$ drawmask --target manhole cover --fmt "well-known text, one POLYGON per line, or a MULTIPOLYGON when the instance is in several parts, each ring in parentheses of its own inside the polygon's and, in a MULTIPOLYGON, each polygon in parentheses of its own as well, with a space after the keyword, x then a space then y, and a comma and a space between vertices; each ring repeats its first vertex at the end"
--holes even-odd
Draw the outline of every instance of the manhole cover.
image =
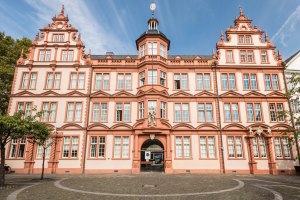
POLYGON ((142 185, 142 187, 148 188, 152 188, 157 187, 157 185, 145 184, 146 185, 142 185))

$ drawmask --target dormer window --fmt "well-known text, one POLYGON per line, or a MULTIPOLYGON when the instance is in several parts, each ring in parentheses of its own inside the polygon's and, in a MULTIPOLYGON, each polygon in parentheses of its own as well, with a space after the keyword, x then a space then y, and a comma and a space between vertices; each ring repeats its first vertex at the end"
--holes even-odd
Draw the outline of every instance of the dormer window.
POLYGON ((161 44, 160 45, 160 56, 165 57, 166 55, 165 46, 161 44))
POLYGON ((149 42, 148 45, 148 54, 151 55, 157 55, 157 43, 155 42, 149 42))
POLYGON ((53 34, 53 42, 64 42, 64 34, 53 34))
POLYGON ((141 57, 145 56, 145 44, 144 44, 140 46, 140 49, 141 57))
POLYGON ((238 39, 239 44, 252 44, 252 40, 251 35, 239 35, 238 38, 239 36, 239 41, 238 39))

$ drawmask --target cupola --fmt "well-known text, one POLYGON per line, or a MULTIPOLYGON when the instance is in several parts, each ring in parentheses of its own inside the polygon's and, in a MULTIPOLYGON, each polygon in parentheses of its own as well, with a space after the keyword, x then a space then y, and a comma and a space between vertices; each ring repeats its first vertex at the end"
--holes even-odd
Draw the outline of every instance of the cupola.
POLYGON ((151 2, 150 6, 151 14, 152 12, 151 17, 148 21, 148 28, 136 41, 136 46, 140 56, 138 57, 142 57, 146 55, 147 55, 147 53, 146 48, 150 53, 149 49, 157 49, 157 52, 156 50, 152 51, 155 53, 152 55, 160 55, 164 57, 167 57, 167 50, 169 50, 170 46, 170 41, 158 28, 159 22, 155 17, 156 4, 151 2))

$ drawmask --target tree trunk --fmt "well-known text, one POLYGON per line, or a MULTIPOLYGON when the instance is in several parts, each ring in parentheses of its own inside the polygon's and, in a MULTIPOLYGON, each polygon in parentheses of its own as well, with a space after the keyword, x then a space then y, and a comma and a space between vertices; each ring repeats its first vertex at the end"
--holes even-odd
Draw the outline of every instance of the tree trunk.
POLYGON ((43 180, 44 176, 44 170, 45 156, 45 147, 43 147, 43 158, 42 167, 41 180, 43 180))
POLYGON ((0 187, 4 187, 5 185, 5 146, 1 145, 1 157, 0 172, 0 187))

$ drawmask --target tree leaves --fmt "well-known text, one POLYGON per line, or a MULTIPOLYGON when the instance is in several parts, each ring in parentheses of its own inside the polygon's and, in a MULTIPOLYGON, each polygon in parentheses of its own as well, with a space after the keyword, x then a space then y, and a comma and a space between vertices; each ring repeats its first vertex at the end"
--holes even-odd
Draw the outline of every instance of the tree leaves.
POLYGON ((12 80, 13 82, 15 66, 16 62, 20 56, 22 49, 24 49, 24 54, 23 56, 26 58, 25 53, 27 53, 29 48, 31 44, 31 40, 27 38, 22 38, 20 41, 19 39, 15 40, 10 36, 5 36, 5 33, 1 32, 0 33, 0 89, 1 87, 0 94, 0 114, 3 114, 7 112, 8 105, 9 103, 9 99, 11 92, 12 80))

